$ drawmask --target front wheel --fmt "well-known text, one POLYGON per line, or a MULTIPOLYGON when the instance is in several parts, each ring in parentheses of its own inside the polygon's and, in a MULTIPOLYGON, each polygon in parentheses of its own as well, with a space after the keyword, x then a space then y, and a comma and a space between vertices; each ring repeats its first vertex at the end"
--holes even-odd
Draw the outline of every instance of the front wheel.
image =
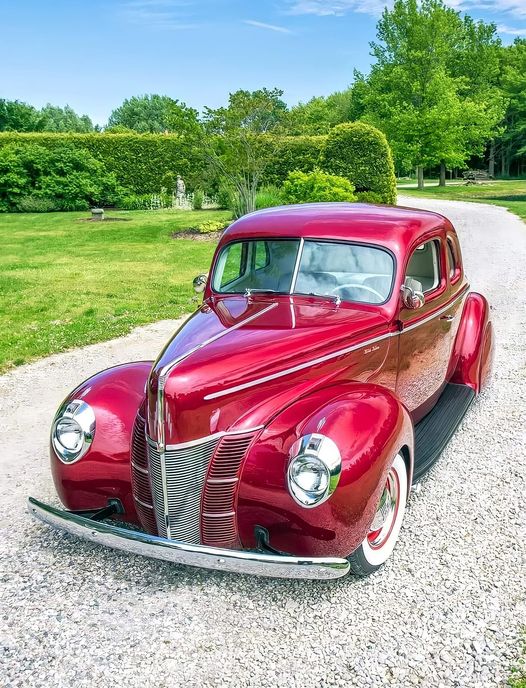
POLYGON ((397 454, 387 476, 386 483, 379 502, 370 530, 361 545, 348 557, 351 567, 351 572, 357 576, 364 577, 374 572, 384 564, 393 551, 397 541, 405 510, 408 496, 408 481, 406 464, 401 454, 397 454))

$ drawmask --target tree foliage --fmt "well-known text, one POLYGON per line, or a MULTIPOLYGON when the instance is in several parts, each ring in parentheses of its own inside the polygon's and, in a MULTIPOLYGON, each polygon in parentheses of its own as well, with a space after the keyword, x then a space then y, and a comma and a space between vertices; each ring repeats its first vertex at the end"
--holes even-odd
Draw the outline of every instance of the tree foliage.
POLYGON ((276 131, 286 112, 286 104, 281 100, 282 92, 278 89, 269 90, 265 88, 252 92, 241 90, 230 94, 228 106, 216 109, 205 108, 204 127, 201 143, 208 161, 218 177, 231 188, 235 198, 234 205, 234 215, 241 216, 256 209, 256 196, 269 160, 269 153, 264 136, 276 131))
POLYGON ((181 135, 194 134, 198 125, 198 115, 197 111, 172 98, 155 94, 132 97, 126 100, 112 112, 109 118, 107 130, 117 133, 132 131, 140 133, 161 133, 165 132, 176 133, 181 135))
POLYGON ((395 0, 392 10, 385 9, 377 26, 377 41, 371 44, 373 57, 377 58, 367 82, 364 119, 376 125, 385 132, 392 147, 398 168, 405 171, 413 167, 421 168, 439 165, 462 166, 472 156, 483 152, 486 143, 495 131, 503 110, 503 100, 486 76, 480 77, 476 67, 479 60, 488 55, 487 71, 493 69, 499 45, 494 26, 462 20, 459 13, 448 7, 440 0, 395 0))

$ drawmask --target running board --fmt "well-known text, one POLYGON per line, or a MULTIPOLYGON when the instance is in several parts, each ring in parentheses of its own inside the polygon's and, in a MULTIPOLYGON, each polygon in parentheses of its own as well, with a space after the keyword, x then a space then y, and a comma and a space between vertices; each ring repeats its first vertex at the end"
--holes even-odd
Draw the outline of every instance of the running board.
POLYGON ((415 449, 413 483, 418 482, 437 460, 457 428, 472 402, 475 396, 474 390, 465 385, 448 383, 433 409, 415 427, 415 449))

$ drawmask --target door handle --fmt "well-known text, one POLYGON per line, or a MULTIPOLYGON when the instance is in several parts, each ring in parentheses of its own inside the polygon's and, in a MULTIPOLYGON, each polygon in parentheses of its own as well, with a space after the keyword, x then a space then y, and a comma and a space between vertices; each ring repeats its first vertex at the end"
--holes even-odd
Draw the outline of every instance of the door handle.
POLYGON ((445 321, 449 322, 453 321, 455 316, 450 314, 448 315, 444 315, 440 317, 441 320, 445 320, 445 321))

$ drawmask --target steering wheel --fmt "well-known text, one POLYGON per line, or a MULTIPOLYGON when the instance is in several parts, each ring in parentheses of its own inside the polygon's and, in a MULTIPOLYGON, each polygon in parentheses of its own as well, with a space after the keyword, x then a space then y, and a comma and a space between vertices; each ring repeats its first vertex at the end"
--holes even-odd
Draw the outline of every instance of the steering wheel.
POLYGON ((356 288, 364 290, 375 295, 379 300, 379 304, 385 300, 385 297, 373 288, 367 285, 355 283, 346 284, 340 285, 334 288, 331 292, 332 295, 339 291, 348 288, 356 288))

